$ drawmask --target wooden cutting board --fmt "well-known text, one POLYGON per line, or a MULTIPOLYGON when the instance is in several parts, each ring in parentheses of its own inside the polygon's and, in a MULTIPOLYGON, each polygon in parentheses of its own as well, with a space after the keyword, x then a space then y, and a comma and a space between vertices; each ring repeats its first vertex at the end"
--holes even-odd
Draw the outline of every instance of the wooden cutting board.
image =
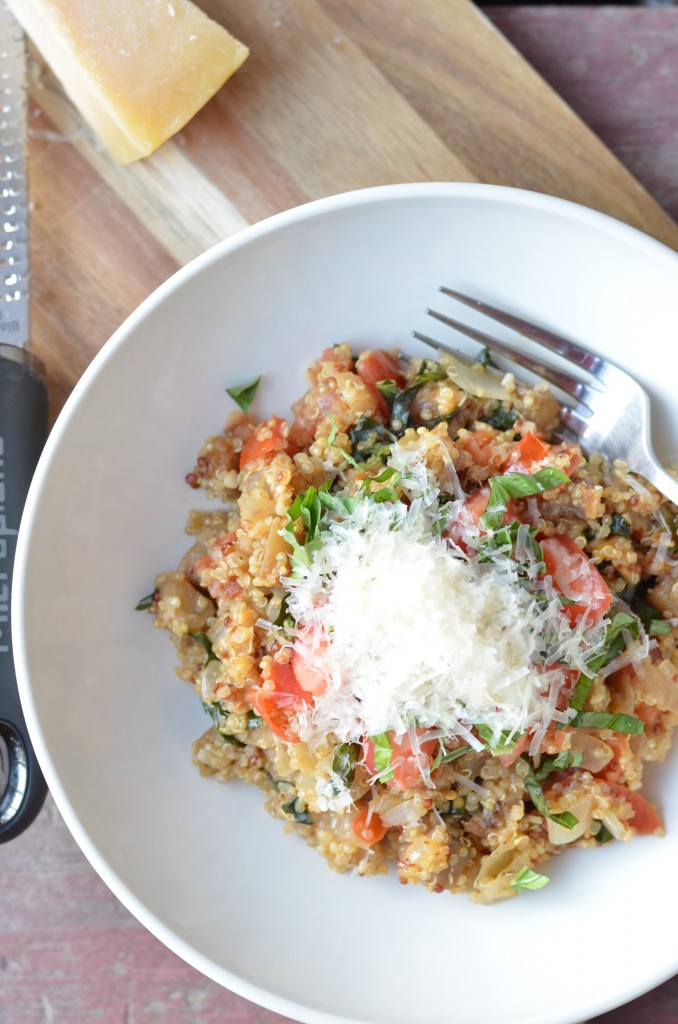
POLYGON ((480 181, 521 187, 570 199, 610 214, 678 249, 678 228, 604 146, 468 0, 240 0, 201 0, 202 7, 250 47, 251 56, 239 72, 181 133, 146 160, 120 168, 101 150, 37 55, 33 53, 31 94, 32 298, 34 346, 47 368, 53 416, 95 353, 130 312, 175 269, 216 242, 252 222, 289 207, 336 192, 385 183, 433 180, 480 181))

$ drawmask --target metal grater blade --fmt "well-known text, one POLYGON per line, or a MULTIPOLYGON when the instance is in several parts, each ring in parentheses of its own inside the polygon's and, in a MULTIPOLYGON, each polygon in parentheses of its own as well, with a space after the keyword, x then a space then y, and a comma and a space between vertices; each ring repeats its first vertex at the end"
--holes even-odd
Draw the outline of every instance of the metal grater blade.
POLYGON ((22 29, 6 6, 4 0, 0 0, 0 343, 24 347, 29 341, 28 197, 27 182, 27 71, 25 41, 22 29))

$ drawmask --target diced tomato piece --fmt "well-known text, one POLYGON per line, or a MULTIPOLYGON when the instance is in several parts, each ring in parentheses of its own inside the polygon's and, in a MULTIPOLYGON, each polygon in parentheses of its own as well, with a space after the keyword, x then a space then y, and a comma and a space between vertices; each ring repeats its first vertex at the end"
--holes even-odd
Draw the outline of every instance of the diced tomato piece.
POLYGON ((490 491, 489 487, 484 486, 466 496, 457 513, 456 518, 452 520, 445 531, 445 535, 465 552, 468 547, 464 540, 464 534, 470 529, 473 533, 480 532, 479 522, 487 508, 490 491))
MULTIPOLYGON (((393 781, 394 787, 402 791, 422 784, 422 774, 425 769, 429 769, 439 741, 434 739, 421 742, 418 754, 414 754, 408 733, 397 739, 392 735, 391 740, 393 751, 392 755, 393 781)), ((417 730, 418 735, 426 730, 417 730)))
POLYGON ((360 355, 356 363, 356 371, 366 384, 374 386, 378 383, 385 380, 393 380, 400 390, 405 386, 405 378, 401 371, 397 360, 389 353, 383 350, 375 350, 369 352, 365 352, 360 355))
MULTIPOLYGON (((391 787, 403 791, 409 788, 414 788, 422 783, 422 773, 426 768, 430 768, 438 743, 437 739, 425 740, 420 743, 420 750, 418 756, 413 752, 408 733, 397 739, 394 732, 390 730, 389 735, 392 748, 391 763, 393 778, 385 783, 391 787)), ((364 763, 370 775, 378 774, 375 764, 374 744, 369 737, 363 737, 364 763)), ((417 729, 417 736, 425 734, 427 730, 417 729)))
POLYGON ((633 809, 633 815, 628 821, 629 826, 639 835, 651 835, 664 830, 664 824, 655 806, 638 792, 631 790, 627 787, 614 782, 606 782, 606 788, 613 794, 627 801, 633 809))
POLYGON ((362 743, 364 755, 364 760, 365 766, 370 775, 376 774, 375 758, 374 749, 374 745, 372 741, 369 737, 366 736, 362 738, 362 743))
POLYGON ((387 422, 389 418, 389 408, 386 401, 379 391, 376 385, 380 382, 387 380, 393 380, 399 389, 403 388, 406 382, 396 359, 385 350, 375 350, 362 353, 356 362, 356 372, 376 397, 382 419, 387 422))
POLYGON ((286 425, 284 420, 277 417, 272 417, 257 426, 252 434, 245 443, 241 452, 239 466, 241 470, 256 460, 269 458, 287 447, 287 438, 284 431, 286 425))
POLYGON ((551 576, 557 591, 575 603, 564 606, 563 610, 572 625, 576 624, 584 614, 588 612, 588 621, 593 624, 599 621, 610 607, 613 597, 603 578, 591 561, 570 537, 562 536, 554 536, 540 539, 540 543, 547 575, 551 576))
POLYGON ((552 466, 560 469, 569 477, 582 460, 581 452, 577 445, 569 444, 552 445, 545 442, 529 430, 514 447, 505 463, 503 473, 516 473, 533 474, 538 470, 547 466, 552 466))
POLYGON ((360 841, 369 846, 373 845, 378 842, 385 836, 388 830, 377 812, 370 812, 369 805, 365 805, 352 820, 351 825, 353 832, 360 841))
POLYGON ((323 670, 322 659, 326 655, 328 644, 327 639, 320 639, 314 642, 312 647, 303 637, 295 641, 292 662, 294 673, 301 689, 313 695, 317 696, 325 692, 327 685, 327 673, 323 670))
POLYGON ((524 733, 517 741, 514 749, 509 753, 498 755, 498 759, 504 766, 509 767, 515 762, 528 747, 531 741, 531 739, 528 733, 524 733))
POLYGON ((250 704, 264 720, 274 734, 289 742, 299 742, 299 737, 295 727, 294 720, 306 703, 313 699, 300 686, 291 663, 283 665, 273 660, 268 675, 263 678, 262 682, 273 682, 275 689, 270 689, 260 686, 252 688, 247 695, 250 704))
POLYGON ((511 452, 505 464, 504 472, 532 473, 534 468, 539 468, 548 454, 551 446, 537 437, 533 432, 528 431, 515 446, 511 452))

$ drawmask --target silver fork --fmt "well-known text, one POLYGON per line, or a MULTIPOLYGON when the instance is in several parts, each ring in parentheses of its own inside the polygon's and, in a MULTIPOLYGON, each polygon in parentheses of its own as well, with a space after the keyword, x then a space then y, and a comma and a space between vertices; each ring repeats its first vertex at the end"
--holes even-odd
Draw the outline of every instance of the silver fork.
MULTIPOLYGON (((428 315, 553 384, 568 396, 570 401, 563 405, 561 421, 568 432, 589 451, 601 452, 610 462, 620 458, 630 470, 641 475, 678 506, 678 482, 658 461, 650 442, 650 405, 646 392, 630 375, 614 364, 567 339, 544 328, 445 286, 441 286, 439 291, 515 331, 571 364, 583 376, 568 373, 438 311, 426 309, 428 315)), ((428 345, 459 357, 457 350, 418 332, 413 332, 414 337, 428 345)))

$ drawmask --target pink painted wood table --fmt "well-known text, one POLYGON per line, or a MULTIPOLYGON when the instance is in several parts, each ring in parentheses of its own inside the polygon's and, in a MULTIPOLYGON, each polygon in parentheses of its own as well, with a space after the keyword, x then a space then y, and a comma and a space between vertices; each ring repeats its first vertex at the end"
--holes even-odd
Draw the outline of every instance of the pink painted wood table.
MULTIPOLYGON (((276 1024, 284 1019, 222 989, 183 963, 134 920, 89 866, 68 832, 50 798, 35 824, 19 838, 0 849, 0 1024, 262 1024, 276 1024)), ((489 8, 492 20, 674 218, 678 213, 678 8, 637 9, 537 8, 489 8)), ((632 1003, 598 1018, 598 1024, 678 1024, 678 977, 632 1003)), ((51 368, 58 387, 59 364, 51 368)), ((141 289, 153 286, 141 276, 141 289)), ((288 196, 288 206, 299 200, 295 195, 288 196)), ((673 940, 670 926, 666 941, 673 940)))

